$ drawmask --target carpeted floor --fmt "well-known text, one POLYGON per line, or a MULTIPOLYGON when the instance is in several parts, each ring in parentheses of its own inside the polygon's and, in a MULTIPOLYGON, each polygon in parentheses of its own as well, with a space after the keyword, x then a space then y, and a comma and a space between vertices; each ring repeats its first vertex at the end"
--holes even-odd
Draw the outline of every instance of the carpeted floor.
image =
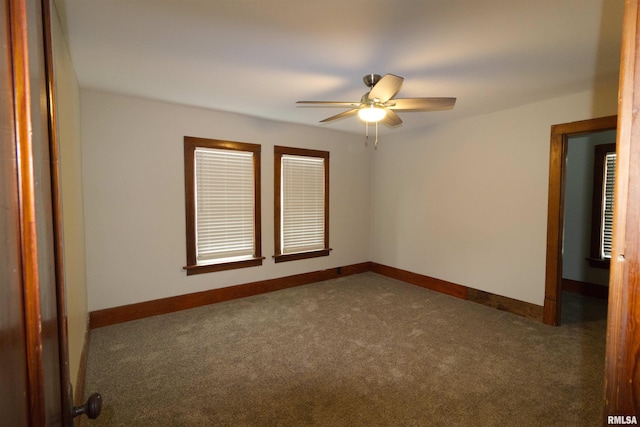
POLYGON ((87 426, 561 426, 601 426, 605 340, 606 302, 572 295, 565 302, 565 326, 550 327, 520 317, 370 273, 367 273, 97 329, 91 332, 85 394, 99 390, 104 400, 102 415, 96 420, 82 422, 87 426))

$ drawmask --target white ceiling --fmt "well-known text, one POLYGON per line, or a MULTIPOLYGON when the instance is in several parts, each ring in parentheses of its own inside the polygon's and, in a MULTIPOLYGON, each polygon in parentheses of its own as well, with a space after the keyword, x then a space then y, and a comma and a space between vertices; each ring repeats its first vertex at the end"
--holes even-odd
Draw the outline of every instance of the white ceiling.
POLYGON ((320 125, 317 121, 345 110, 339 109, 295 107, 296 100, 358 101, 367 90, 361 79, 367 73, 392 73, 406 78, 398 97, 458 97, 454 110, 428 113, 408 112, 400 114, 405 123, 394 130, 381 129, 381 133, 402 131, 463 117, 485 113, 617 83, 619 70, 623 0, 198 0, 55 0, 81 87, 245 114, 274 120, 327 127, 344 131, 362 133, 364 126, 356 117, 320 125))

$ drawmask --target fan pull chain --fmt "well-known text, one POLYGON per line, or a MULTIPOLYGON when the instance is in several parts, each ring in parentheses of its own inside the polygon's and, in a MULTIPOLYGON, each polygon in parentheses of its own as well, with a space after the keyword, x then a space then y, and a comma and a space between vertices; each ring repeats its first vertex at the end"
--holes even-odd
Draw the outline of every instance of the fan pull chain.
POLYGON ((369 130, 368 122, 365 122, 365 146, 368 146, 369 130))
POLYGON ((376 135, 375 138, 375 146, 374 144, 375 150, 377 150, 378 142, 378 122, 376 122, 375 127, 375 131, 376 135))
MULTIPOLYGON (((365 146, 368 146, 369 132, 369 123, 365 121, 365 146)), ((378 141, 378 122, 375 122, 375 148, 377 151, 378 141)))

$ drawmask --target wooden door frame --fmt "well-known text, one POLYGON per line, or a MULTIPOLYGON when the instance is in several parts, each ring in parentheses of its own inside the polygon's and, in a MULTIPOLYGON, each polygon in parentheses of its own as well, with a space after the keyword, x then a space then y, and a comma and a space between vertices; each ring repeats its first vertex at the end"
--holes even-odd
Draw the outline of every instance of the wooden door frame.
POLYGON ((58 326, 58 336, 60 368, 62 419, 63 425, 71 425, 73 421, 71 411, 74 406, 69 364, 68 335, 68 320, 66 302, 66 284, 64 270, 64 256, 62 217, 61 185, 60 168, 60 151, 58 135, 56 88, 52 31, 52 0, 41 0, 42 11, 44 43, 43 44, 46 81, 47 111, 49 138, 51 182, 52 214, 56 284, 56 302, 58 326))
POLYGON ((547 241, 544 308, 543 315, 543 323, 550 325, 561 325, 562 269, 562 256, 564 225, 564 209, 566 170, 566 158, 569 138, 589 133, 617 129, 617 116, 606 117, 554 125, 551 128, 549 178, 547 241))

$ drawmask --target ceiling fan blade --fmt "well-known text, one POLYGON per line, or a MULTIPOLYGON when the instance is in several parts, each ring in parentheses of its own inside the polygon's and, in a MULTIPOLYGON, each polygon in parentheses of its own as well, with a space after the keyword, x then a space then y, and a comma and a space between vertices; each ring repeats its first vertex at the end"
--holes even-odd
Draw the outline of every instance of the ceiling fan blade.
POLYGON ((398 93, 402 85, 404 78, 391 74, 386 74, 376 83, 369 93, 368 98, 371 101, 377 100, 382 103, 386 102, 398 93))
POLYGON ((402 122, 401 118, 393 111, 387 109, 385 117, 381 120, 381 122, 389 126, 396 126, 401 124, 402 122))
POLYGON ((296 104, 310 104, 308 105, 300 105, 300 107, 331 107, 352 108, 356 108, 360 106, 360 102, 354 102, 322 101, 297 101, 296 104))
POLYGON ((330 117, 320 121, 320 123, 325 123, 327 122, 336 120, 350 116, 357 113, 358 109, 357 108, 355 109, 349 110, 330 117))
POLYGON ((443 97, 432 97, 430 98, 417 98, 395 99, 388 102, 387 108, 395 110, 412 111, 434 111, 450 109, 454 107, 457 98, 443 97))

